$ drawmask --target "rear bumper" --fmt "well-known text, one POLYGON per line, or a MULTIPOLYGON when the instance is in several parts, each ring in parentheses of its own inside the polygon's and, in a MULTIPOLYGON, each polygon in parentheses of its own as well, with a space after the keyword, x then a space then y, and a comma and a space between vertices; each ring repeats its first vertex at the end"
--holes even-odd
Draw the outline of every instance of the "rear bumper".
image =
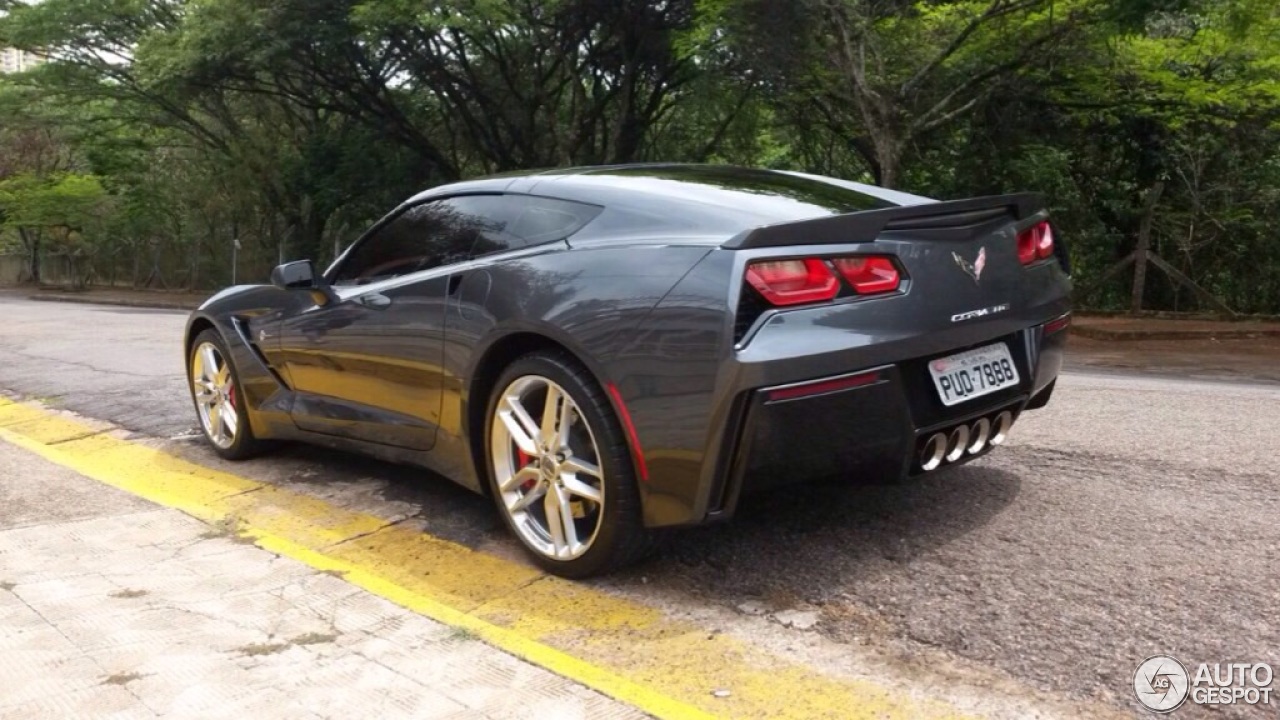
MULTIPOLYGON (((730 516, 754 468, 774 467, 773 475, 789 482, 825 475, 891 478, 907 472, 917 434, 969 412, 971 406, 1028 405, 1050 385, 1062 365, 1062 331, 1045 335, 1044 326, 1069 312, 1070 281, 1055 262, 1023 267, 1010 252, 1007 257, 992 250, 981 286, 954 269, 950 245, 941 250, 886 242, 876 248, 896 252, 914 277, 903 293, 761 312, 743 329, 736 307, 747 257, 730 251, 714 251, 692 270, 636 329, 631 343, 610 360, 608 380, 615 383, 632 419, 649 477, 640 489, 645 524, 651 528, 692 525, 730 516), (1003 340, 1018 363, 1021 386, 948 409, 940 408, 925 367, 929 360, 1003 340), (874 385, 848 388, 800 401, 767 404, 765 392, 793 385, 842 378, 880 368, 886 375, 874 385), (956 310, 1001 307, 982 319, 955 319, 956 310)), ((954 249, 971 257, 980 251, 975 247, 954 249)))
MULTIPOLYGON (((922 448, 935 433, 948 433, 963 424, 967 430, 984 418, 990 424, 1004 411, 1012 422, 1035 399, 1047 394, 1061 367, 1066 334, 1064 327, 1046 336, 1041 324, 1005 335, 914 358, 811 381, 762 387, 744 393, 724 445, 729 460, 721 464, 722 470, 706 490, 706 521, 730 518, 741 495, 771 487, 826 478, 849 482, 886 482, 924 473, 920 458, 922 448), (947 408, 938 399, 926 366, 937 357, 1000 342, 1009 347, 1021 381, 1015 386, 947 408)), ((986 442, 974 452, 964 452, 943 466, 963 463, 986 454, 992 446, 986 442)))

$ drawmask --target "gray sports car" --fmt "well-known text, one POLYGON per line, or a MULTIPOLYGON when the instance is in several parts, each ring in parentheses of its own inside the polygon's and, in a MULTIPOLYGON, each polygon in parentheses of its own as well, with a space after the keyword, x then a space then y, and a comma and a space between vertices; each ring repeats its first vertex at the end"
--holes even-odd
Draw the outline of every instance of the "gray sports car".
POLYGON ((404 202, 360 237, 321 275, 308 260, 278 266, 269 285, 231 287, 212 298, 190 316, 184 346, 195 409, 210 444, 226 459, 248 458, 276 438, 317 443, 426 467, 493 499, 501 515, 538 564, 556 574, 577 578, 619 567, 643 554, 655 529, 729 519, 743 493, 806 480, 892 481, 967 462, 1003 443, 1020 413, 1047 403, 1059 372, 1069 315, 1068 263, 1039 196, 1022 194, 942 202, 842 180, 797 173, 720 166, 627 165, 509 175, 437 187, 404 202))

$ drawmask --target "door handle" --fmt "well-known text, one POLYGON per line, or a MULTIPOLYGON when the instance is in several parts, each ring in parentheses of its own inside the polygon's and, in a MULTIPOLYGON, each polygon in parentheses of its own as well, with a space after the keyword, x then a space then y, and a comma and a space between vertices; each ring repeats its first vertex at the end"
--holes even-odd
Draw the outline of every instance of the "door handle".
POLYGON ((380 293, 371 293, 359 296, 354 300, 367 308, 376 309, 384 309, 388 307, 392 304, 391 298, 380 293))
POLYGON ((452 296, 456 294, 460 288, 463 276, 459 274, 452 274, 449 278, 447 286, 447 294, 452 296))

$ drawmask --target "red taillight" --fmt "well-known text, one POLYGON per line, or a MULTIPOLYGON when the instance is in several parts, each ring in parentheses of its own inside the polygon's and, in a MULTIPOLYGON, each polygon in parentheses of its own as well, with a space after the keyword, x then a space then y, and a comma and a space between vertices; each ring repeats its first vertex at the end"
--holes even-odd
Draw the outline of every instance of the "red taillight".
POLYGON ((1050 257, 1054 251, 1054 238, 1052 228, 1046 221, 1039 226, 1042 228, 1039 240, 1037 244, 1037 251, 1038 257, 1042 259, 1050 257))
POLYGON ((881 374, 878 370, 862 374, 793 385, 768 391, 768 401, 788 400, 822 394, 871 385, 881 380, 881 374))
POLYGON ((842 258, 834 260, 835 267, 858 294, 874 294, 894 291, 899 287, 901 278, 897 267, 891 258, 883 256, 866 256, 860 257, 842 258))
POLYGON ((1037 260, 1050 257, 1054 251, 1054 240, 1052 228, 1047 221, 1043 221, 1022 231, 1017 238, 1017 250, 1019 259, 1022 264, 1029 264, 1037 260))
POLYGON ((1043 334, 1046 336, 1059 332, 1069 327, 1071 320, 1071 313, 1066 313, 1049 322, 1044 325, 1043 334))
POLYGON ((749 264, 746 271, 746 280, 773 305, 783 306, 830 300, 835 297, 839 290, 838 280, 822 260, 815 258, 775 261, 760 261, 749 264))

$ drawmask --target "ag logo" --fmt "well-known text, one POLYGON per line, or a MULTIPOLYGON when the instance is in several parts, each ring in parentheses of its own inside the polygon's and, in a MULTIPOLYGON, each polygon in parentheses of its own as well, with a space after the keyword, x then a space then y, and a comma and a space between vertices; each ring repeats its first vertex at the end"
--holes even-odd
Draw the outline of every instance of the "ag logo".
POLYGON ((955 252, 952 253, 953 258, 957 265, 978 284, 981 275, 986 263, 986 256, 985 247, 981 247, 974 261, 971 263, 955 252))
POLYGON ((1148 658, 1141 663, 1135 673, 1133 681, 1135 694, 1142 705, 1155 713, 1169 713, 1181 706, 1187 699, 1189 691, 1189 674, 1181 662, 1170 656, 1159 655, 1148 658))

